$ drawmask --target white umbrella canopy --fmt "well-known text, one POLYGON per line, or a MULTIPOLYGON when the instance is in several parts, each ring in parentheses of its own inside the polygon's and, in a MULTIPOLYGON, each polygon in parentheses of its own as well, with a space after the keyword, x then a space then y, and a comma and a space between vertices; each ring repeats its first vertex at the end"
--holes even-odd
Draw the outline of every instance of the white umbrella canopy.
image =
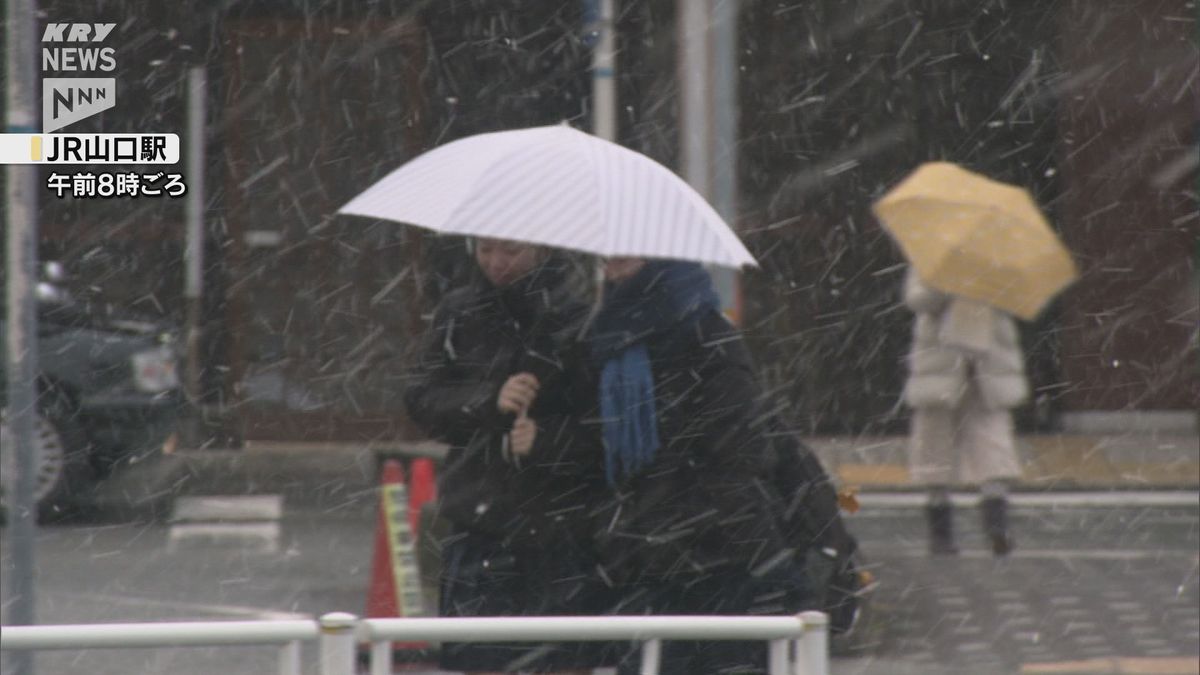
POLYGON ((596 255, 678 259, 736 268, 758 264, 739 239, 705 199, 672 171, 644 155, 563 125, 478 134, 433 149, 396 169, 342 207, 337 213, 390 220, 421 226, 441 233, 514 240, 579 251, 596 255))

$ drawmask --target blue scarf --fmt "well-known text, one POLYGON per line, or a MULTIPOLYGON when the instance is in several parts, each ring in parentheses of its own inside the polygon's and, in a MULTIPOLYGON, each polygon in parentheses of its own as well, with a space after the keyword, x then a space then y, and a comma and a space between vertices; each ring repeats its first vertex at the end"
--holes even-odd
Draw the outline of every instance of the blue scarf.
POLYGON ((651 337, 686 327, 697 321, 701 311, 719 308, 719 301, 707 272, 699 264, 671 261, 650 261, 629 280, 606 286, 604 303, 595 320, 590 338, 591 358, 601 368, 599 388, 600 409, 602 417, 607 479, 610 484, 616 484, 620 477, 638 472, 652 462, 660 445, 655 404, 653 368, 646 342, 651 337))

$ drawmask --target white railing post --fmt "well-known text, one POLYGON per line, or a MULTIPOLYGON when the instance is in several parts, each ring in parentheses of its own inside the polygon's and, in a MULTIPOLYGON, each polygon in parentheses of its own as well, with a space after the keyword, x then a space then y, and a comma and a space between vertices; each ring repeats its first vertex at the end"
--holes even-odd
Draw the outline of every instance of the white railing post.
POLYGON ((796 650, 794 666, 794 675, 829 675, 828 670, 829 661, 828 650, 828 615, 818 611, 808 611, 800 614, 800 618, 804 626, 803 636, 796 642, 796 650))
POLYGON ((319 643, 320 661, 320 675, 355 675, 355 629, 359 620, 355 615, 343 612, 333 612, 322 615, 318 620, 320 631, 319 643))
POLYGON ((641 651, 641 660, 640 675, 659 675, 662 643, 660 639, 650 639, 642 642, 641 651))
POLYGON ((301 675, 301 641, 291 641, 280 646, 279 651, 279 675, 301 675))
POLYGON ((790 641, 786 639, 777 639, 768 641, 768 671, 769 675, 789 675, 789 653, 790 641))
POLYGON ((393 658, 392 649, 392 642, 389 640, 373 641, 371 644, 370 661, 370 675, 392 675, 392 662, 393 658))

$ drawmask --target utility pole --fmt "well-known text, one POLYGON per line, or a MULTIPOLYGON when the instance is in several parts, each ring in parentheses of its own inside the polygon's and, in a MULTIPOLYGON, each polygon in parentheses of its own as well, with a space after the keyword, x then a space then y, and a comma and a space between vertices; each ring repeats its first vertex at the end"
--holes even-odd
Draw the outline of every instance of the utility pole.
MULTIPOLYGON (((737 60, 738 56, 737 44, 739 0, 709 0, 712 4, 712 87, 711 91, 713 148, 711 157, 713 164, 711 203, 724 220, 736 231, 738 202, 738 122, 739 96, 737 60)), ((742 303, 739 271, 726 268, 714 269, 714 283, 722 300, 724 312, 740 327, 742 321, 742 303)))
MULTIPOLYGON (((8 322, 5 352, 7 381, 6 414, 16 461, 14 475, 4 475, 8 542, 12 562, 2 575, 8 596, 3 623, 10 625, 33 625, 35 572, 34 543, 36 534, 35 471, 38 459, 35 444, 37 349, 36 281, 37 259, 37 165, 12 164, 7 167, 6 209, 7 253, 6 301, 8 322)), ((6 106, 7 110, 6 129, 7 133, 37 133, 36 29, 35 0, 7 0, 6 106)), ((32 651, 4 652, 3 673, 14 675, 32 675, 34 662, 32 651)))
MULTIPOLYGON (((679 45, 677 73, 680 84, 680 134, 682 177, 704 197, 731 226, 736 225, 737 113, 737 86, 736 49, 738 0, 676 0, 679 45)), ((738 325, 742 321, 738 271, 713 266, 710 271, 725 314, 738 325)))
POLYGON ((591 28, 595 41, 592 56, 593 107, 593 133, 601 139, 617 142, 616 96, 615 75, 616 70, 615 47, 615 0, 588 0, 588 13, 594 14, 591 18, 594 23, 591 28))
POLYGON ((194 66, 188 69, 187 128, 187 164, 189 184, 186 205, 186 230, 184 295, 186 303, 186 361, 185 384, 191 419, 188 428, 190 438, 185 440, 188 447, 197 447, 201 443, 202 419, 204 408, 202 398, 200 349, 202 342, 201 328, 203 295, 204 235, 205 171, 206 79, 204 66, 194 66))

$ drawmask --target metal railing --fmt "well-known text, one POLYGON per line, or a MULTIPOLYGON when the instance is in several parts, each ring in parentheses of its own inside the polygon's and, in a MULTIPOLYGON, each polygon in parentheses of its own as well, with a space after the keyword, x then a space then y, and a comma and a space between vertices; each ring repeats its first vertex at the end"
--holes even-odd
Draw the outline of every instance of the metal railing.
POLYGON ((251 645, 277 645, 279 649, 279 675, 301 674, 301 643, 318 640, 320 675, 354 675, 359 643, 370 644, 370 675, 389 675, 392 671, 392 642, 455 641, 485 642, 598 641, 632 641, 641 643, 641 674, 658 675, 662 640, 763 640, 768 651, 768 672, 772 675, 828 675, 828 618, 821 612, 808 612, 794 616, 636 616, 361 619, 351 614, 334 612, 314 620, 230 621, 64 625, 6 626, 0 632, 0 650, 36 650, 251 645))
MULTIPOLYGON (((146 648, 249 645, 279 645, 279 675, 301 675, 301 643, 319 638, 323 617, 319 620, 224 621, 91 624, 0 626, 0 651, 114 648, 146 648)), ((322 671, 322 675, 340 675, 342 671, 322 671)), ((347 669, 346 674, 355 672, 347 669)))

